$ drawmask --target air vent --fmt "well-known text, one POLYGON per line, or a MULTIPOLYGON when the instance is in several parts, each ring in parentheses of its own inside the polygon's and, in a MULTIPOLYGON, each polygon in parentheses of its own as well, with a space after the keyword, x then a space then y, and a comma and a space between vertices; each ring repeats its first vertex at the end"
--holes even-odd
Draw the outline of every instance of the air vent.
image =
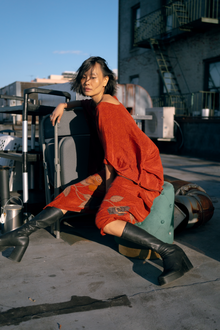
POLYGON ((152 120, 146 120, 145 123, 145 134, 150 137, 153 138, 159 138, 170 139, 174 138, 174 121, 175 107, 160 107, 156 108, 152 108, 146 109, 146 115, 152 115, 152 120))

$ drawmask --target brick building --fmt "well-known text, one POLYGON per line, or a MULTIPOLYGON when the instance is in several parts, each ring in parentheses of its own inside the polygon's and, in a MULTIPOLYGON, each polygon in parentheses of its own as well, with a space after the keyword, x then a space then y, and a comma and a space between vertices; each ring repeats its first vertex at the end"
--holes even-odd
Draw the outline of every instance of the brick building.
POLYGON ((119 0, 119 33, 118 56, 118 75, 119 83, 136 83, 145 88, 152 97, 154 106, 175 106, 177 116, 187 115, 194 116, 201 115, 205 108, 209 109, 209 115, 220 116, 219 94, 220 90, 220 26, 219 22, 220 12, 220 0, 183 0, 179 1, 159 0, 150 1, 146 0, 119 0))

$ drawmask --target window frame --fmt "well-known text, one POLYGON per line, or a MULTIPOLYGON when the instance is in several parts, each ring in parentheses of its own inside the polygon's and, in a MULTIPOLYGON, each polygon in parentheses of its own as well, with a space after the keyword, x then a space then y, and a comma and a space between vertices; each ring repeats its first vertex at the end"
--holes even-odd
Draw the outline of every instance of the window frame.
MULTIPOLYGON (((212 64, 216 62, 220 62, 220 56, 216 56, 218 57, 215 57, 207 59, 204 60, 205 67, 204 70, 204 90, 206 91, 210 91, 209 84, 209 72, 210 64, 212 64)), ((219 88, 220 90, 220 87, 219 88)))
POLYGON ((209 87, 209 76, 210 64, 217 63, 215 62, 220 62, 220 56, 217 56, 215 57, 203 60, 204 64, 204 91, 211 92, 213 92, 213 94, 210 94, 208 101, 205 102, 207 103, 203 106, 206 107, 208 103, 211 104, 210 108, 216 110, 220 111, 220 86, 216 88, 216 91, 213 91, 212 88, 209 87))
MULTIPOLYGON (((140 2, 135 5, 131 7, 131 49, 134 49, 135 48, 134 41, 134 35, 135 27, 135 23, 137 19, 137 11, 138 9, 141 10, 140 2)), ((141 13, 140 15, 139 19, 141 17, 141 13)))
MULTIPOLYGON (((128 83, 133 84, 132 81, 132 79, 138 78, 138 83, 139 83, 140 78, 139 74, 135 74, 137 75, 132 75, 129 77, 129 81, 131 81, 128 83)), ((140 84, 135 84, 135 85, 139 85, 140 84)))

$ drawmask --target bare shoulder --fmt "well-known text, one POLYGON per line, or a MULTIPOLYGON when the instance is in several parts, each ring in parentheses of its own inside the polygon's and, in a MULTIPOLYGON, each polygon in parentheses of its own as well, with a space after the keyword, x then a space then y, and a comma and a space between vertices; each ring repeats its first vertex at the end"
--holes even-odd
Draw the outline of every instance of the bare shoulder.
POLYGON ((120 103, 119 101, 112 96, 108 94, 104 94, 103 97, 102 102, 111 103, 109 104, 119 105, 120 103))

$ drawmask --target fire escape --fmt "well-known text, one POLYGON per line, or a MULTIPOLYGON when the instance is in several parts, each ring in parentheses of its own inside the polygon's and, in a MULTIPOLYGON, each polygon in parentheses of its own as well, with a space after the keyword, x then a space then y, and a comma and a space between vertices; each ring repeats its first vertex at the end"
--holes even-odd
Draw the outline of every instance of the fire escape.
MULTIPOLYGON (((180 0, 178 1, 169 1, 167 5, 138 20, 136 24, 134 36, 134 42, 135 46, 145 48, 150 48, 153 52, 159 71, 161 80, 163 84, 163 90, 162 94, 164 100, 163 105, 168 106, 174 106, 176 109, 176 114, 181 113, 187 114, 187 106, 172 65, 167 49, 169 44, 175 40, 187 34, 198 31, 202 28, 207 28, 211 25, 215 24, 219 24, 219 0, 180 0)), ((172 59, 178 64, 178 60, 174 53, 172 53, 172 59)))

